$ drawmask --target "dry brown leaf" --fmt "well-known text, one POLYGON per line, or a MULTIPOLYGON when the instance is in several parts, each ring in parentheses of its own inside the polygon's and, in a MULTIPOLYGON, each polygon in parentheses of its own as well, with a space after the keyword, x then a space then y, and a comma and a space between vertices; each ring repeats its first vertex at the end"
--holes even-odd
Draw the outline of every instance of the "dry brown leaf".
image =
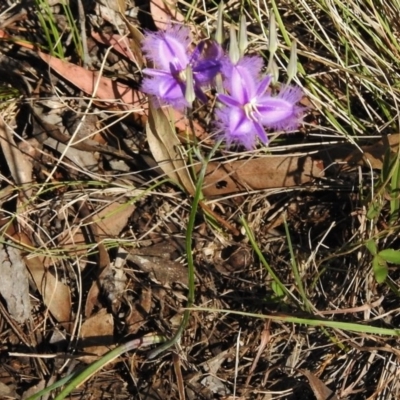
MULTIPOLYGON (((36 51, 39 56, 44 61, 61 76, 81 90, 89 95, 94 96, 102 100, 107 100, 125 110, 131 110, 136 114, 142 116, 143 122, 146 122, 148 109, 147 96, 131 87, 102 76, 96 71, 90 71, 79 66, 56 58, 42 52, 36 50, 34 45, 12 38, 13 42, 23 47, 36 51), (113 100, 121 100, 117 105, 113 100)), ((183 115, 179 111, 174 111, 174 119, 176 128, 183 132, 190 131, 183 115)), ((205 134, 204 130, 195 120, 193 124, 194 130, 193 134, 197 137, 203 138, 205 134)), ((0 38, 11 39, 9 35, 4 30, 0 29, 0 38)))
MULTIPOLYGON (((98 235, 102 238, 113 238, 117 237, 121 231, 126 225, 129 219, 136 207, 132 204, 121 204, 117 202, 113 202, 100 211, 91 215, 92 223, 96 223, 99 229, 98 235)), ((87 239, 81 228, 78 227, 73 230, 69 229, 62 233, 59 238, 59 247, 76 255, 81 255, 87 253, 87 239)))
POLYGON ((137 61, 133 55, 132 51, 130 51, 131 45, 130 41, 127 37, 123 37, 117 34, 109 34, 101 32, 100 33, 93 31, 91 33, 92 38, 98 42, 113 48, 117 52, 137 64, 137 61))
MULTIPOLYGON (((98 298, 101 290, 101 283, 108 275, 112 273, 110 265, 110 261, 108 253, 102 241, 105 238, 112 238, 117 236, 126 224, 136 206, 129 204, 120 204, 115 202, 110 204, 104 209, 96 213, 91 213, 86 203, 81 203, 79 207, 79 215, 82 220, 89 228, 97 243, 98 253, 97 268, 95 272, 96 276, 88 293, 85 306, 85 314, 87 317, 91 316, 95 307, 100 306, 98 298)), ((141 195, 141 192, 136 193, 141 195)), ((72 238, 75 239, 73 234, 72 238)))
POLYGON ((151 287, 147 288, 143 287, 139 302, 139 304, 132 304, 130 308, 130 312, 125 319, 125 323, 129 334, 136 334, 139 330, 146 322, 148 319, 148 313, 150 313, 152 301, 152 294, 151 287))
POLYGON ((107 280, 107 276, 114 276, 110 266, 110 260, 107 251, 101 241, 106 238, 114 238, 118 236, 127 223, 135 208, 134 204, 120 204, 116 202, 110 204, 102 210, 92 215, 85 210, 87 222, 90 223, 90 227, 98 244, 99 258, 97 275, 97 279, 95 279, 88 293, 85 308, 85 314, 88 318, 92 313, 95 307, 100 305, 98 301, 98 297, 101 289, 100 284, 107 280))
POLYGON ((81 337, 85 352, 92 354, 90 355, 86 355, 79 358, 82 362, 89 363, 96 361, 101 356, 108 352, 114 343, 113 335, 114 331, 114 321, 112 316, 106 309, 102 309, 97 313, 86 319, 81 328, 81 337))
POLYGON ((155 24, 159 30, 165 30, 171 20, 173 21, 184 22, 185 18, 179 11, 176 6, 177 2, 176 0, 172 0, 168 1, 164 0, 150 0, 150 11, 155 24))
POLYGON ((224 195, 249 190, 259 190, 272 188, 298 186, 304 184, 311 183, 314 178, 323 176, 323 164, 315 160, 308 156, 273 156, 261 158, 235 161, 230 163, 222 164, 215 162, 211 162, 208 166, 203 188, 203 193, 207 196, 213 196, 224 195))
POLYGON ((135 111, 139 113, 144 113, 143 105, 144 95, 128 86, 102 76, 97 72, 87 70, 79 66, 59 59, 39 51, 38 55, 52 68, 64 78, 89 95, 95 95, 97 98, 111 101, 115 99, 121 100, 125 109, 136 109, 135 111))
POLYGON ((121 204, 117 202, 113 202, 99 212, 92 216, 93 222, 97 224, 98 228, 98 236, 101 238, 109 238, 118 237, 123 228, 127 225, 129 219, 136 208, 135 204, 121 204))
MULTIPOLYGON (((55 273, 44 267, 42 256, 24 257, 24 260, 40 294, 42 296, 44 303, 56 320, 62 324, 68 330, 70 326, 71 308, 71 296, 69 287, 60 281, 55 273)), ((30 248, 35 248, 27 235, 23 233, 16 233, 14 236, 14 240, 30 248)))
POLYGON ((162 108, 155 108, 150 105, 148 122, 146 126, 146 133, 150 149, 154 158, 160 167, 171 180, 182 185, 188 194, 194 194, 194 185, 192 181, 186 164, 179 150, 181 144, 172 125, 164 112, 162 108))
POLYGON ((100 306, 99 301, 99 296, 101 288, 100 286, 100 282, 103 276, 109 273, 110 267, 110 262, 109 255, 103 243, 99 238, 98 233, 98 227, 96 223, 94 223, 90 211, 85 203, 82 203, 79 212, 81 218, 86 220, 90 225, 91 231, 95 238, 97 244, 98 252, 98 256, 96 268, 94 272, 96 276, 88 293, 85 306, 85 316, 87 317, 91 316, 95 306, 100 306))
POLYGON ((142 51, 141 46, 144 36, 141 31, 126 18, 126 0, 117 0, 118 8, 120 15, 131 35, 132 40, 130 40, 130 50, 134 57, 134 62, 139 66, 137 67, 142 68, 145 62, 142 51))
MULTIPOLYGON (((16 145, 13 135, 7 127, 2 116, 0 114, 0 143, 2 150, 7 162, 7 164, 16 185, 21 186, 32 181, 32 175, 33 165, 30 157, 24 154, 16 145)), ((25 189, 24 194, 29 199, 31 191, 25 189)))
POLYGON ((351 165, 359 165, 368 167, 367 159, 369 161, 373 169, 381 170, 383 165, 383 159, 389 148, 392 153, 398 152, 399 145, 400 139, 400 134, 398 133, 383 137, 381 140, 369 146, 361 146, 362 152, 357 149, 355 150, 348 156, 344 159, 351 165))
POLYGON ((123 16, 123 18, 131 35, 132 39, 129 43, 130 43, 130 49, 135 59, 135 63, 139 68, 143 68, 145 61, 141 48, 141 44, 143 40, 144 37, 142 33, 123 16))
POLYGON ((7 304, 7 309, 12 318, 19 323, 23 323, 31 316, 31 306, 29 294, 29 279, 24 260, 19 249, 2 243, 0 246, 0 293, 6 302, 7 304))
POLYGON ((44 268, 43 263, 39 256, 24 259, 36 285, 43 298, 44 303, 56 320, 69 330, 70 326, 71 310, 71 296, 69 286, 59 281, 59 277, 53 275, 49 270, 44 268))
POLYGON ((67 230, 60 234, 58 241, 58 247, 62 249, 71 256, 77 256, 86 254, 88 252, 87 239, 85 235, 80 227, 75 228, 67 230))
POLYGON ((322 381, 309 371, 305 370, 300 370, 300 372, 304 374, 307 378, 308 379, 313 392, 317 400, 338 400, 338 398, 333 391, 328 388, 322 381))
POLYGON ((9 399, 10 398, 17 398, 17 395, 15 391, 15 385, 7 385, 2 382, 0 382, 0 396, 4 396, 3 398, 9 399))
POLYGON ((47 386, 51 386, 49 385, 55 382, 53 381, 52 376, 50 379, 41 379, 35 383, 35 384, 25 391, 23 393, 21 397, 16 397, 14 398, 24 400, 28 399, 36 394, 47 386))
POLYGON ((93 282, 90 288, 86 299, 85 308, 85 315, 86 317, 90 317, 94 311, 95 307, 100 307, 101 305, 99 301, 99 297, 101 288, 100 283, 100 277, 102 277, 109 273, 111 267, 107 266, 103 269, 99 269, 98 274, 97 272, 97 277, 93 282))
MULTIPOLYGON (((61 60, 41 52, 38 52, 39 56, 52 68, 62 76, 81 90, 90 95, 94 95, 98 98, 104 100, 109 100, 111 104, 115 100, 120 100, 119 106, 123 109, 128 110, 132 110, 137 114, 143 116, 145 121, 148 108, 147 96, 131 87, 105 77, 94 71, 89 71, 79 66, 61 60)), ((182 114, 178 111, 174 111, 175 126, 181 131, 185 131, 189 129, 182 114)), ((198 137, 204 136, 204 130, 200 125, 194 122, 195 135, 198 137)))

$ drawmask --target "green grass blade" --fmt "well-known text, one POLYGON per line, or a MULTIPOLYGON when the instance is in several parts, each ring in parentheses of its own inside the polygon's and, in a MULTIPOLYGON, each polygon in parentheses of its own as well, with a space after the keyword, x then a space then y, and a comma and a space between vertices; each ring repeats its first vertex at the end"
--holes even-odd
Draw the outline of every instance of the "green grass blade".
POLYGON ((219 147, 221 142, 220 141, 215 144, 207 159, 203 160, 203 164, 197 179, 195 192, 191 208, 186 234, 186 241, 185 239, 188 268, 188 275, 189 289, 187 302, 188 306, 184 313, 181 323, 174 336, 157 348, 153 350, 148 354, 148 358, 152 359, 156 357, 160 354, 174 345, 178 342, 187 325, 190 316, 190 312, 189 308, 194 304, 195 292, 195 281, 194 283, 195 273, 194 262, 192 248, 192 238, 196 217, 200 202, 203 197, 202 193, 202 189, 208 163, 214 153, 219 147))
POLYGON ((344 331, 379 335, 396 337, 400 336, 400 329, 384 328, 356 323, 335 321, 325 319, 309 317, 300 317, 292 315, 280 313, 278 314, 260 314, 231 310, 197 307, 199 308, 191 308, 190 311, 202 311, 238 315, 254 318, 263 319, 268 319, 272 321, 286 322, 301 325, 317 327, 324 327, 343 330, 344 331))
POLYGON ((134 349, 159 343, 165 340, 163 336, 148 336, 143 338, 131 340, 125 344, 121 345, 109 352, 98 360, 94 362, 80 372, 75 372, 52 385, 46 388, 34 395, 29 397, 27 400, 37 400, 42 396, 61 386, 65 383, 68 383, 64 388, 55 398, 55 400, 62 400, 76 388, 82 384, 94 374, 110 362, 121 355, 134 349))
POLYGON ((240 220, 246 232, 248 238, 252 247, 256 253, 259 259, 276 284, 280 289, 280 291, 290 298, 292 297, 292 295, 285 286, 266 260, 259 247, 255 239, 254 235, 249 226, 244 216, 241 216, 240 220))
POLYGON ((307 296, 299 271, 292 245, 291 238, 288 225, 285 216, 284 219, 284 225, 288 246, 290 253, 290 262, 293 274, 296 284, 298 290, 303 302, 305 310, 309 312, 311 311, 311 307, 310 302, 307 297, 307 296))

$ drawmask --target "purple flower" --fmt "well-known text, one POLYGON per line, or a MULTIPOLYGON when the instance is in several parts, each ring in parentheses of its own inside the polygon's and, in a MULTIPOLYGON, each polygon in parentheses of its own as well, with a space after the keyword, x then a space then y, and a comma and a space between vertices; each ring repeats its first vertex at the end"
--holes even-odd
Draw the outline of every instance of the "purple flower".
POLYGON ((187 66, 191 67, 193 72, 194 86, 194 90, 197 97, 201 100, 205 102, 207 99, 201 88, 209 84, 220 70, 221 66, 222 50, 217 43, 212 43, 209 48, 206 55, 203 51, 205 46, 205 42, 201 42, 194 50, 191 54, 188 50, 191 43, 190 30, 185 26, 172 25, 165 31, 147 33, 143 42, 143 49, 147 56, 154 64, 154 68, 147 68, 143 70, 143 73, 149 76, 144 79, 141 87, 142 91, 157 98, 156 105, 168 104, 177 109, 181 110, 190 105, 185 98, 186 82, 185 70, 187 66))
POLYGON ((263 66, 263 59, 258 56, 244 56, 235 64, 230 60, 229 56, 223 57, 221 68, 221 72, 224 77, 224 85, 225 89, 230 93, 232 89, 231 84, 235 85, 235 83, 232 79, 232 75, 234 68, 240 73, 248 73, 256 79, 260 76, 261 70, 263 66))
POLYGON ((255 76, 253 68, 243 68, 240 63, 232 68, 226 87, 230 90, 230 95, 218 94, 218 100, 226 106, 216 110, 217 125, 222 131, 228 145, 235 144, 240 144, 249 150, 255 147, 257 137, 265 144, 269 141, 264 128, 283 130, 289 130, 297 127, 301 121, 305 108, 296 104, 302 97, 302 92, 300 88, 292 86, 283 87, 277 96, 273 96, 267 91, 272 77, 267 76, 260 80, 255 76))

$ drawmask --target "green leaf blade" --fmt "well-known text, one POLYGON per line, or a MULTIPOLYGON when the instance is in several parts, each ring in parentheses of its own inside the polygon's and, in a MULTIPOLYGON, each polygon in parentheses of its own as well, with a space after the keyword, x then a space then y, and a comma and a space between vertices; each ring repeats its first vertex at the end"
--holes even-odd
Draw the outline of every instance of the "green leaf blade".
POLYGON ((378 255, 376 255, 373 260, 373 263, 372 263, 374 275, 377 282, 378 283, 383 283, 386 279, 388 274, 388 270, 387 265, 384 259, 383 259, 378 255))
POLYGON ((390 249, 386 249, 379 252, 378 255, 381 258, 385 261, 393 264, 400 265, 400 250, 397 250, 389 248, 390 249))

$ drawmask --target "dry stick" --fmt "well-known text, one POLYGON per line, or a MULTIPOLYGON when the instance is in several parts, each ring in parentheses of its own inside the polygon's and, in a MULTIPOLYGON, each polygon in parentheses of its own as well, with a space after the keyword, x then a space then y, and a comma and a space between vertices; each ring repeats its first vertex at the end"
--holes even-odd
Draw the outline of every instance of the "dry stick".
POLYGON ((173 361, 174 369, 177 381, 178 391, 180 400, 185 400, 185 396, 184 383, 181 370, 180 359, 178 355, 177 354, 173 354, 173 361))
POLYGON ((321 316, 326 315, 338 314, 353 313, 369 310, 376 307, 380 305, 384 299, 384 296, 381 296, 380 298, 370 304, 367 303, 357 307, 342 309, 329 310, 323 311, 315 310, 316 314, 321 316))
POLYGON ((198 204, 204 211, 206 213, 210 215, 219 223, 226 229, 231 232, 234 236, 239 236, 240 234, 239 230, 237 229, 227 221, 223 218, 217 214, 207 205, 202 201, 198 204))
POLYGON ((245 387, 247 387, 248 386, 253 375, 255 369, 262 354, 270 340, 271 336, 270 331, 271 320, 267 320, 264 325, 264 327, 263 331, 261 335, 261 339, 257 353, 253 361, 252 365, 250 369, 249 374, 246 380, 245 387))

